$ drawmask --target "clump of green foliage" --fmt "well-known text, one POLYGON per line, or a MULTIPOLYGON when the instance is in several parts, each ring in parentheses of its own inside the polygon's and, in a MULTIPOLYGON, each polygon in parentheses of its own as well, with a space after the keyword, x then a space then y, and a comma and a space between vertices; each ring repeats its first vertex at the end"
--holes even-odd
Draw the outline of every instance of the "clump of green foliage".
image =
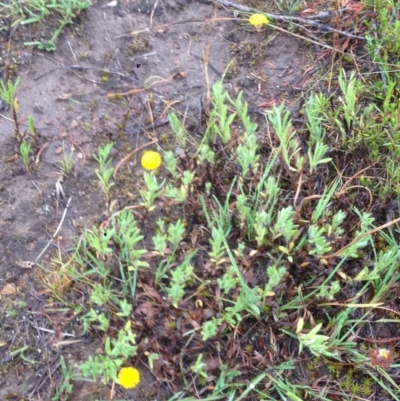
POLYGON ((24 43, 28 46, 35 46, 39 49, 53 52, 56 48, 56 42, 63 29, 74 22, 81 12, 92 6, 90 0, 29 0, 27 1, 12 1, 8 3, 0 2, 0 9, 7 17, 13 21, 11 26, 34 24, 41 24, 45 19, 54 18, 58 20, 58 26, 51 36, 46 40, 37 40, 24 43))
MULTIPOLYGON (((77 243, 72 256, 57 259, 50 287, 54 296, 79 315, 84 334, 96 333, 103 337, 104 351, 80 365, 81 374, 97 380, 118 382, 117 369, 126 364, 135 364, 140 346, 150 368, 167 377, 180 377, 182 389, 171 400, 190 395, 186 400, 244 400, 247 396, 265 400, 288 399, 296 401, 320 399, 327 401, 369 396, 375 391, 399 401, 400 388, 391 375, 393 360, 390 350, 368 350, 357 337, 363 327, 368 331, 376 308, 385 302, 399 279, 400 252, 395 232, 387 230, 393 223, 383 223, 354 193, 351 204, 341 201, 345 195, 356 188, 371 186, 371 196, 381 199, 398 191, 396 174, 398 168, 396 135, 400 113, 396 104, 396 77, 382 64, 383 80, 366 85, 355 72, 337 68, 336 94, 314 93, 307 98, 304 105, 305 125, 296 129, 289 111, 283 103, 267 110, 263 128, 252 118, 242 93, 231 95, 220 81, 213 85, 208 119, 202 137, 191 135, 178 115, 172 112, 168 118, 180 151, 165 150, 160 172, 145 172, 138 186, 139 203, 117 210, 113 210, 114 170, 110 143, 100 148, 95 157, 99 165, 95 172, 108 201, 107 218, 101 225, 86 229, 77 243), (356 166, 350 179, 340 172, 347 166, 333 164, 342 160, 334 152, 356 154, 366 147, 373 163, 380 163, 388 180, 386 187, 370 177, 362 177, 356 166), (329 382, 321 386, 319 377, 312 382, 297 379, 293 373, 305 361, 307 370, 325 369, 329 382), (378 231, 385 246, 377 245, 374 235, 378 231), (366 94, 373 94, 378 102, 366 102, 366 94), (382 157, 386 151, 392 155, 392 162, 382 157), (189 391, 194 387, 200 389, 195 397, 189 391), (138 337, 147 339, 137 345, 138 337)), ((397 47, 393 39, 376 39, 371 32, 367 39, 367 51, 381 63, 392 62, 397 47)), ((387 30, 388 16, 400 11, 398 5, 382 0, 376 7, 378 17, 387 30)), ((369 167, 360 164, 360 172, 369 167)))

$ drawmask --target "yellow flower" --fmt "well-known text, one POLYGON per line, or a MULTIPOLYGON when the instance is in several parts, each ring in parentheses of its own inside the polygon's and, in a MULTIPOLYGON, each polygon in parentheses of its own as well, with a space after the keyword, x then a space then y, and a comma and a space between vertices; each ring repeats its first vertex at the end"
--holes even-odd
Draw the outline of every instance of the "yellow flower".
POLYGON ((119 383, 123 388, 128 389, 134 388, 140 381, 140 374, 138 370, 132 367, 124 367, 119 371, 118 376, 119 383))
POLYGON ((258 28, 265 24, 268 24, 269 22, 267 18, 264 14, 252 14, 249 19, 249 23, 257 28, 258 28))
POLYGON ((378 352, 378 356, 383 358, 385 359, 389 359, 390 357, 390 351, 386 349, 379 349, 378 352))
POLYGON ((161 157, 159 153, 154 151, 147 151, 142 155, 141 162, 142 167, 147 170, 154 170, 158 168, 161 164, 161 157))

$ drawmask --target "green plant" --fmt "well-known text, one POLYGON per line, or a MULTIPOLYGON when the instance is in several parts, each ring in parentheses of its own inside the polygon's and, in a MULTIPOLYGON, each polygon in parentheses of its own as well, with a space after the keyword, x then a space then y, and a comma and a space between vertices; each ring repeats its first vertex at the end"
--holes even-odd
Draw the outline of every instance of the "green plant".
POLYGON ((74 149, 72 148, 71 150, 67 151, 65 147, 65 143, 63 141, 62 146, 62 155, 61 159, 57 162, 57 166, 60 168, 62 175, 66 177, 72 174, 74 170, 74 149))
POLYGON ((164 153, 164 159, 165 165, 167 169, 171 174, 174 178, 177 178, 179 175, 177 171, 177 159, 172 151, 168 151, 164 153))
POLYGON ((103 355, 89 356, 88 360, 79 367, 82 373, 86 376, 92 376, 94 381, 100 377, 105 385, 111 379, 116 383, 118 383, 117 373, 126 359, 135 355, 137 351, 137 346, 133 345, 135 342, 136 335, 131 331, 130 322, 128 322, 123 329, 120 330, 116 339, 111 339, 107 337, 104 347, 105 354, 103 355))
POLYGON ((83 11, 91 6, 90 0, 31 0, 24 2, 23 7, 18 2, 0 3, 0 6, 9 11, 9 18, 13 19, 12 26, 20 24, 24 25, 38 23, 42 22, 44 19, 49 18, 53 15, 57 18, 59 24, 49 40, 39 41, 26 42, 25 45, 30 46, 35 46, 39 49, 43 50, 52 51, 56 49, 55 43, 62 30, 68 25, 72 24, 75 18, 83 11))
POLYGON ((200 375, 205 378, 207 378, 207 374, 205 370, 206 366, 206 365, 202 360, 203 355, 201 354, 198 355, 198 356, 195 364, 191 366, 191 370, 195 373, 200 375))
POLYGON ((100 181, 102 188, 106 196, 108 201, 110 200, 110 189, 116 184, 110 181, 114 171, 114 167, 110 167, 112 160, 109 156, 113 145, 112 143, 108 143, 103 147, 99 147, 97 155, 94 155, 94 159, 98 162, 100 166, 95 172, 97 176, 100 181))
MULTIPOLYGON (((115 380, 119 367, 135 363, 136 339, 140 338, 151 368, 171 379, 172 374, 183 380, 182 391, 170 399, 239 401, 251 397, 262 400, 288 399, 298 401, 317 399, 331 401, 338 396, 345 399, 380 391, 390 394, 391 399, 399 400, 400 388, 391 375, 393 358, 388 350, 380 348, 377 355, 369 353, 357 338, 362 328, 370 330, 393 319, 386 307, 379 309, 382 318, 377 319, 376 309, 392 295, 399 278, 398 268, 400 255, 396 231, 387 232, 390 222, 375 228, 380 216, 369 211, 370 192, 364 200, 359 194, 361 173, 369 178, 362 183, 377 183, 371 173, 347 164, 338 156, 327 157, 330 146, 357 150, 363 140, 381 150, 383 145, 361 133, 364 128, 370 129, 377 116, 370 116, 353 100, 366 90, 355 75, 339 72, 337 108, 330 108, 331 98, 322 94, 313 94, 305 104, 306 123, 295 125, 285 105, 274 106, 267 114, 267 140, 263 140, 263 132, 253 120, 240 92, 234 99, 224 91, 221 81, 215 85, 205 134, 199 139, 192 137, 176 116, 170 118, 184 152, 183 160, 167 149, 163 157, 169 174, 144 173, 140 208, 135 205, 116 211, 99 227, 85 230, 72 254, 59 260, 54 273, 60 282, 67 276, 68 290, 63 298, 61 287, 56 293, 80 318, 85 334, 95 332, 105 343, 104 352, 91 357, 82 367, 84 373, 102 381, 115 380), (323 386, 294 380, 300 364, 313 378, 320 366, 326 365, 328 381, 323 386), (299 354, 281 353, 289 343, 298 344, 299 354), (194 380, 199 391, 184 399, 193 387, 194 380), (357 375, 346 370, 353 365, 357 375), (378 234, 384 243, 377 245, 378 234), (356 290, 347 296, 349 287, 356 290), (173 354, 174 364, 167 363, 173 354), (311 324, 304 328, 305 318, 311 324), (354 170, 343 173, 348 166, 354 170)), ((111 145, 107 145, 95 156, 100 165, 96 173, 108 198, 112 172, 110 153, 111 145)), ((397 110, 387 102, 385 114, 397 110)), ((386 115, 388 124, 395 123, 386 115)))
POLYGON ((241 92, 234 102, 235 108, 244 126, 244 133, 242 143, 237 146, 236 151, 238 161, 242 169, 243 176, 247 176, 250 172, 254 172, 258 166, 258 162, 260 157, 258 153, 259 149, 257 142, 256 131, 258 126, 250 120, 248 110, 248 104, 243 102, 242 99, 243 92, 241 92))
POLYGON ((299 353, 301 353, 304 346, 308 347, 308 348, 312 354, 318 357, 322 355, 327 357, 334 358, 338 358, 337 354, 330 351, 329 348, 330 348, 328 340, 329 340, 329 336, 317 334, 321 329, 322 323, 317 325, 307 333, 300 333, 298 328, 299 353))
POLYGON ((27 122, 28 128, 31 133, 32 136, 35 137, 36 137, 37 134, 36 131, 34 119, 32 116, 29 116, 27 122))
POLYGON ((169 113, 168 118, 170 125, 176 136, 179 142, 179 145, 183 147, 184 148, 186 147, 187 139, 187 133, 179 120, 175 113, 169 113))
POLYGON ((164 190, 165 180, 164 180, 159 184, 156 177, 153 173, 144 173, 144 181, 147 189, 140 191, 141 196, 143 201, 143 205, 146 209, 150 211, 154 209, 153 205, 156 199, 162 194, 164 190))
POLYGON ((179 302, 183 297, 185 293, 184 289, 187 284, 191 279, 195 277, 194 273, 194 269, 190 262, 191 258, 189 259, 185 259, 183 263, 174 269, 171 273, 171 281, 170 285, 165 289, 174 306, 177 307, 179 302))
POLYGON ((268 114, 268 118, 274 128, 280 143, 279 151, 283 160, 283 164, 288 172, 301 172, 304 165, 304 157, 299 155, 301 149, 298 139, 297 141, 296 131, 293 129, 290 118, 290 113, 285 108, 283 102, 279 107, 274 106, 268 114))
POLYGON ((60 364, 62 380, 60 386, 55 388, 55 393, 51 400, 56 401, 67 400, 72 393, 73 389, 73 383, 79 376, 73 372, 73 367, 67 364, 64 357, 60 355, 60 364))
POLYGON ((276 5, 281 13, 285 13, 283 14, 289 13, 289 15, 293 15, 297 12, 301 11, 304 3, 302 0, 274 0, 276 5))
POLYGON ((28 141, 24 140, 23 139, 20 145, 20 152, 23 159, 24 165, 27 172, 31 171, 30 170, 29 159, 31 152, 31 145, 28 141))
POLYGON ((20 83, 20 78, 18 77, 14 83, 8 79, 7 85, 3 80, 0 80, 0 98, 11 107, 12 111, 15 128, 15 133, 18 140, 21 144, 23 137, 20 131, 18 117, 17 113, 19 109, 19 101, 15 94, 18 87, 20 83))
POLYGON ((14 310, 7 310, 5 314, 6 317, 10 317, 15 318, 18 316, 18 311, 14 310))
POLYGON ((211 142, 215 142, 218 137, 221 139, 223 144, 227 144, 231 138, 230 127, 237 114, 233 113, 229 113, 229 109, 227 104, 228 96, 227 92, 224 93, 222 81, 219 81, 213 85, 212 90, 213 97, 212 104, 213 105, 211 114, 208 123, 207 129, 204 137, 211 142))

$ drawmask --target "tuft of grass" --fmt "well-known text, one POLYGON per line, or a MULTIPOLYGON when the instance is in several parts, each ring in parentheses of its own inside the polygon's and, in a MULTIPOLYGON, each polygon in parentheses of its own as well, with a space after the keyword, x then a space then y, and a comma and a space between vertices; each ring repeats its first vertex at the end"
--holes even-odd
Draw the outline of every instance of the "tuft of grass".
POLYGON ((27 46, 34 46, 41 50, 52 51, 56 50, 56 42, 59 36, 65 27, 72 24, 77 17, 85 10, 90 7, 92 3, 88 0, 24 0, 20 1, 13 1, 6 3, 0 1, 0 9, 6 17, 12 21, 12 26, 20 25, 39 24, 45 20, 51 18, 55 18, 58 22, 58 26, 49 39, 43 40, 36 40, 24 43, 27 46))
POLYGON ((60 160, 56 163, 60 170, 62 175, 66 177, 72 174, 73 174, 75 166, 74 165, 74 153, 73 149, 67 151, 65 147, 65 143, 63 141, 62 146, 62 155, 60 160))

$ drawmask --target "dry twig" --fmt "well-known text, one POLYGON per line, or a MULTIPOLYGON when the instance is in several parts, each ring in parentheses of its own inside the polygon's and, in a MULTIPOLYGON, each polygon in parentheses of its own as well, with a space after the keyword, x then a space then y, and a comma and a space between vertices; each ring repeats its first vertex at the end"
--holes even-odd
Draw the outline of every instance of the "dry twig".
POLYGON ((67 213, 72 197, 70 197, 67 203, 61 219, 59 224, 53 235, 47 244, 38 256, 36 257, 35 262, 36 264, 38 261, 45 252, 52 242, 56 237, 59 231, 60 230, 67 213))
MULTIPOLYGON (((298 23, 298 27, 302 28, 306 25, 311 26, 317 28, 326 32, 330 32, 334 33, 354 39, 364 40, 364 37, 360 36, 347 32, 336 29, 326 24, 321 23, 314 20, 317 19, 326 19, 334 15, 334 14, 327 12, 323 12, 313 17, 307 18, 298 17, 294 16, 289 16, 276 14, 264 13, 268 18, 277 21, 281 21, 294 23, 298 23)), ((229 0, 215 0, 219 5, 236 8, 241 11, 248 12, 259 12, 258 10, 237 4, 229 0)), ((341 12, 344 13, 345 9, 342 9, 341 12)))
POLYGON ((113 177, 115 180, 117 172, 123 163, 129 159, 130 157, 142 149, 158 141, 159 140, 155 139, 154 140, 141 146, 140 147, 133 150, 118 163, 114 170, 113 177))

